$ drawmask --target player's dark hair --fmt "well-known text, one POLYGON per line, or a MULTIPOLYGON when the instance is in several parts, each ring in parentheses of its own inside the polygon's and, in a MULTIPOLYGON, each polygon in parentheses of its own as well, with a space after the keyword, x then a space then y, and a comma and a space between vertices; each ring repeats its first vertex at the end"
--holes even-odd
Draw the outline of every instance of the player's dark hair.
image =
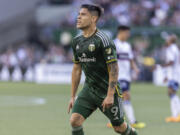
POLYGON ((96 12, 98 17, 100 18, 104 11, 105 10, 101 7, 97 5, 89 4, 85 4, 81 5, 81 8, 85 8, 88 9, 89 12, 96 12))
POLYGON ((118 31, 123 31, 130 30, 130 27, 125 25, 121 25, 119 26, 118 27, 118 31))

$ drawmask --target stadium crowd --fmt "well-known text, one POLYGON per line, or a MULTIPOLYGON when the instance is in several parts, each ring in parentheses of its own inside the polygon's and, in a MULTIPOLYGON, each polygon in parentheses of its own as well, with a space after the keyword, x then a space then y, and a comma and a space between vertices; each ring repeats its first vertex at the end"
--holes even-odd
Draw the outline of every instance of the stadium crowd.
MULTIPOLYGON (((101 18, 100 23, 100 27, 111 26, 117 26, 121 24, 127 24, 131 26, 164 26, 162 25, 171 26, 180 26, 180 0, 119 0, 121 1, 115 0, 69 0, 68 2, 62 4, 70 4, 73 6, 73 10, 77 10, 80 5, 84 3, 90 3, 94 2, 102 6, 105 10, 105 15, 101 18)), ((15 66, 21 67, 23 73, 29 67, 33 67, 37 63, 59 63, 57 64, 66 63, 72 63, 72 51, 70 45, 70 41, 72 36, 66 33, 60 38, 60 42, 56 43, 52 41, 52 36, 53 32, 56 28, 61 29, 65 27, 70 27, 74 28, 74 25, 76 21, 77 12, 71 12, 67 17, 62 19, 62 20, 58 25, 58 27, 50 26, 46 26, 41 28, 39 35, 36 33, 32 33, 33 37, 33 41, 27 42, 21 43, 17 45, 12 45, 12 48, 7 48, 0 53, 0 71, 3 66, 7 66, 11 73, 15 66), (44 35, 44 39, 42 38, 44 35)), ((143 63, 142 54, 145 49, 150 45, 148 40, 144 40, 143 36, 141 40, 137 40, 133 42, 134 52, 139 63, 143 63)))
POLYGON ((65 48, 62 48, 64 47, 53 44, 51 44, 49 45, 47 50, 44 50, 38 47, 31 45, 28 43, 26 43, 14 48, 8 48, 0 54, 0 64, 3 65, 10 67, 15 66, 19 66, 17 65, 24 66, 34 66, 34 64, 39 63, 67 63, 72 61, 72 57, 70 51, 66 52, 65 48))
POLYGON ((30 70, 31 73, 29 74, 35 74, 33 73, 34 71, 33 70, 37 64, 41 63, 42 64, 52 64, 50 63, 57 64, 68 63, 72 63, 72 53, 70 49, 70 51, 66 51, 66 49, 61 46, 53 44, 48 45, 47 49, 43 49, 39 47, 36 45, 28 43, 23 43, 23 44, 2 50, 0 54, 0 80, 13 80, 14 76, 13 74, 21 74, 22 78, 22 80, 28 80, 24 78, 29 70, 30 70), (6 77, 1 77, 4 76, 6 77), (8 75, 8 79, 7 77, 8 75))
MULTIPOLYGON (((105 17, 104 15, 100 22, 101 26, 104 26, 113 25, 114 23, 119 24, 126 24, 137 26, 147 25, 154 26, 168 25, 169 26, 176 26, 180 25, 180 1, 178 0, 90 0, 72 0, 72 4, 75 10, 77 10, 80 4, 85 3, 91 3, 93 2, 98 4, 102 6, 105 10, 105 17)), ((73 26, 75 22, 75 18, 76 16, 75 12, 73 12, 60 24, 65 25, 73 26)))
MULTIPOLYGON (((102 6, 105 10, 105 14, 102 19, 100 23, 105 25, 110 23, 116 21, 120 24, 126 24, 138 26, 139 25, 143 26, 144 25, 162 26, 163 25, 180 25, 180 0, 158 0, 154 1, 146 0, 123 0, 119 1, 115 0, 97 0, 93 1, 85 0, 72 0, 68 1, 68 5, 71 1, 75 11, 79 5, 83 3, 90 3, 94 2, 102 6)), ((50 41, 45 45, 45 49, 37 46, 30 43, 24 43, 13 48, 8 49, 0 54, 0 63, 5 63, 3 64, 9 65, 9 63, 19 64, 23 61, 30 63, 42 62, 53 63, 57 63, 70 62, 72 57, 71 52, 70 45, 69 41, 67 44, 63 45, 63 43, 56 44, 50 41), (1 59, 5 57, 7 59, 1 59), (24 58, 26 60, 20 60, 24 58)), ((68 14, 66 19, 63 19, 63 22, 60 23, 60 28, 68 25, 74 27, 76 15, 74 11, 70 16, 68 14)), ((47 36, 47 28, 43 28, 42 33, 47 36)), ((65 38, 69 35, 65 35, 67 36, 63 38, 65 38)), ((69 39, 70 40, 71 36, 69 39)))

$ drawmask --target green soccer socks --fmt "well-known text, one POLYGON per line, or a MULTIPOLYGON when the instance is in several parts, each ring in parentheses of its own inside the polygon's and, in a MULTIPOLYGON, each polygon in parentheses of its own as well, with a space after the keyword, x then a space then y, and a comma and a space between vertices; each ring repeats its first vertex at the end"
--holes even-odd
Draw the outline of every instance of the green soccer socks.
POLYGON ((138 135, 134 128, 133 128, 128 125, 127 124, 127 129, 121 134, 124 135, 138 135))
POLYGON ((81 126, 77 127, 72 127, 72 135, 84 135, 83 128, 84 127, 81 126))

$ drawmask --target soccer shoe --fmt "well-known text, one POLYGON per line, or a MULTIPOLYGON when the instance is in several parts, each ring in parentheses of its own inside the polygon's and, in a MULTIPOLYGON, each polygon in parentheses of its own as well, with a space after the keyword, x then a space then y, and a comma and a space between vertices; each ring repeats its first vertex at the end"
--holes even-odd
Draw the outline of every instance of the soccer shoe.
POLYGON ((171 122, 180 122, 180 116, 176 117, 168 117, 164 120, 168 123, 171 122))
POLYGON ((109 121, 106 126, 109 128, 112 128, 112 125, 109 121))
POLYGON ((140 129, 146 127, 146 124, 142 122, 136 122, 133 124, 131 124, 132 127, 138 129, 140 129))

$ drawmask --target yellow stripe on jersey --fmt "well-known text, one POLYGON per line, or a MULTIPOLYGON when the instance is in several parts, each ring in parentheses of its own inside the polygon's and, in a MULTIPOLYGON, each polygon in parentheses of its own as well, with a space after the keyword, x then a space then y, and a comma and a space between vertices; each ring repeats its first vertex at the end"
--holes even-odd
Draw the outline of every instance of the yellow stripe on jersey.
POLYGON ((115 88, 119 97, 122 98, 123 98, 122 94, 119 93, 117 86, 115 88))
POLYGON ((109 63, 117 61, 116 59, 112 59, 108 61, 105 62, 108 63, 109 63))

